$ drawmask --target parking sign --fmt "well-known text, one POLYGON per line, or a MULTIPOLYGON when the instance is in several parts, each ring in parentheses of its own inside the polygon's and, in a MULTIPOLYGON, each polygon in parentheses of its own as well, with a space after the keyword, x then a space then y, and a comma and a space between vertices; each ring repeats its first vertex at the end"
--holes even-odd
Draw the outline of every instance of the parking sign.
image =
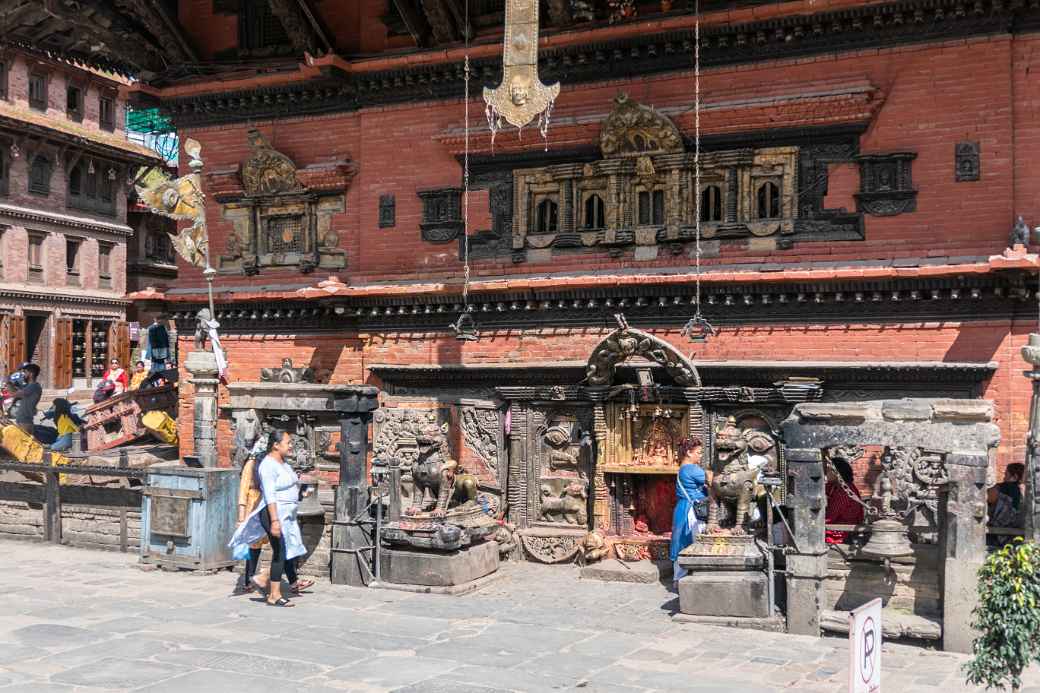
POLYGON ((849 693, 876 693, 880 691, 881 676, 882 618, 882 599, 875 599, 849 613, 849 647, 850 655, 849 678, 849 693))

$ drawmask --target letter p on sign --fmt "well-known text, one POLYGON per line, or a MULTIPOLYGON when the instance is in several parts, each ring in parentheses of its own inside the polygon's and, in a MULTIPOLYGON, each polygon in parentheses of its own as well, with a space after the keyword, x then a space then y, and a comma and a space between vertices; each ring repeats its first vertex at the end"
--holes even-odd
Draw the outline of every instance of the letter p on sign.
POLYGON ((849 650, 850 654, 849 679, 849 693, 876 693, 880 690, 881 678, 882 614, 882 599, 875 599, 849 613, 849 650))

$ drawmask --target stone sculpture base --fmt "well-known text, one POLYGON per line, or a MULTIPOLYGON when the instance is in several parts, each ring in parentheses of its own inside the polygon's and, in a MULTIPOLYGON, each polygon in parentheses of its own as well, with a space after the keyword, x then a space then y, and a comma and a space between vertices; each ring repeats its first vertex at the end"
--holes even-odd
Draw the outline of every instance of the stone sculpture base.
POLYGON ((596 580, 608 582, 613 582, 653 584, 672 577, 672 564, 668 561, 653 561, 623 562, 617 559, 609 559, 588 565, 581 569, 580 576, 582 580, 596 580))
POLYGON ((450 552, 421 551, 413 549, 385 548, 381 552, 380 567, 382 581, 396 584, 437 587, 449 587, 463 585, 484 577, 498 570, 499 564, 498 544, 492 540, 450 552))
POLYGON ((731 619, 767 619, 773 615, 769 613, 767 577, 763 571, 764 559, 752 536, 726 533, 714 534, 701 533, 693 544, 682 551, 678 563, 690 573, 678 581, 678 587, 681 613, 691 616, 712 617, 731 619))

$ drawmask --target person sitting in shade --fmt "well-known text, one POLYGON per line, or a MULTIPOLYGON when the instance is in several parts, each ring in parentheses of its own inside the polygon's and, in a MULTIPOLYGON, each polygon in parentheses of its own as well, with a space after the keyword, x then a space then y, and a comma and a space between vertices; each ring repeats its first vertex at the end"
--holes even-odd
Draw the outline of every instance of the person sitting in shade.
POLYGON ((145 367, 144 361, 137 361, 135 365, 135 369, 130 379, 129 388, 131 390, 135 390, 140 389, 145 380, 147 380, 149 376, 149 372, 145 367))
POLYGON ((678 454, 680 465, 676 481, 676 490, 677 502, 673 514, 673 518, 669 557, 673 564, 673 579, 676 584, 688 572, 678 564, 678 557, 682 550, 693 544, 702 527, 702 521, 696 516, 695 507, 710 495, 710 472, 706 472, 701 463, 703 448, 699 438, 689 436, 680 443, 678 454))
MULTIPOLYGON (((861 496, 853 481, 853 471, 851 465, 843 460, 829 460, 826 465, 826 484, 825 488, 826 500, 825 525, 858 525, 863 522, 865 514, 863 505, 858 501, 861 496), (850 491, 856 498, 849 496, 850 491)), ((826 544, 842 544, 848 542, 849 531, 827 529, 825 533, 826 544)))

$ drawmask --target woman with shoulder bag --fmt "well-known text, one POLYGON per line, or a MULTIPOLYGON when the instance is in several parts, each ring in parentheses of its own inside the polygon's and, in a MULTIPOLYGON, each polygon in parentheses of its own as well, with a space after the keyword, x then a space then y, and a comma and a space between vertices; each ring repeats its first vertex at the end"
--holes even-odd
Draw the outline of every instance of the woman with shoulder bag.
POLYGON ((681 462, 676 481, 677 503, 674 512, 669 556, 673 564, 673 580, 677 584, 679 580, 686 575, 686 570, 679 566, 678 558, 681 551, 694 543, 706 517, 707 501, 710 496, 710 472, 706 472, 701 465, 703 447, 699 438, 691 437, 683 440, 679 447, 678 456, 681 462))

